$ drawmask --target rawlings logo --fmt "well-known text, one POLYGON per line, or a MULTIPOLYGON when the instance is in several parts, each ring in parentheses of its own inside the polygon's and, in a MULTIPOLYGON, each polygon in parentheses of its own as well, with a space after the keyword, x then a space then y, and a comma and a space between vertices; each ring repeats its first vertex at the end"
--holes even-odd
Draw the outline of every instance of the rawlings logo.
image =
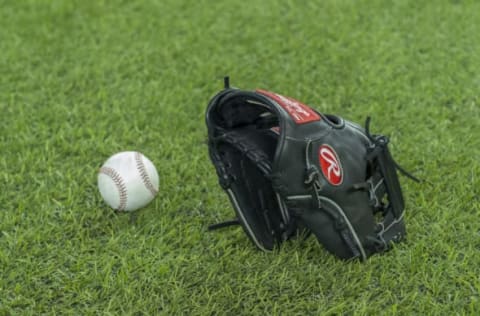
POLYGON ((278 103, 281 107, 287 111, 287 112, 297 124, 303 124, 311 122, 320 120, 320 115, 312 109, 306 105, 292 98, 287 97, 271 92, 263 90, 258 89, 257 92, 262 94, 272 99, 278 103))
POLYGON ((331 184, 336 186, 341 184, 343 180, 343 171, 340 162, 336 153, 333 148, 325 144, 319 147, 319 163, 322 171, 325 177, 331 184))

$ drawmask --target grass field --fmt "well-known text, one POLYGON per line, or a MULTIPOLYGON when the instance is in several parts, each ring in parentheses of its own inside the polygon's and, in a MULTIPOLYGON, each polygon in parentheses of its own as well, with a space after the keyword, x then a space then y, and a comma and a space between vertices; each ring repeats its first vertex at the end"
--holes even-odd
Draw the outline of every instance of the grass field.
POLYGON ((480 314, 480 198, 480 2, 471 1, 272 1, 82 1, 0 0, 0 315, 95 315, 341 315, 445 315, 480 314), (325 113, 336 113, 352 121, 362 122, 371 114, 373 131, 391 135, 393 154, 402 166, 432 184, 418 184, 401 177, 407 204, 408 241, 386 254, 372 257, 365 263, 338 261, 313 239, 291 241, 269 255, 257 251, 240 228, 208 233, 207 225, 233 216, 233 210, 219 186, 207 154, 204 112, 210 98, 222 88, 222 77, 228 73, 234 86, 246 89, 263 88, 294 97, 325 113), (97 169, 111 154, 125 150, 139 150, 154 162, 160 173, 160 194, 148 207, 134 213, 116 214, 103 203, 96 187, 97 169))

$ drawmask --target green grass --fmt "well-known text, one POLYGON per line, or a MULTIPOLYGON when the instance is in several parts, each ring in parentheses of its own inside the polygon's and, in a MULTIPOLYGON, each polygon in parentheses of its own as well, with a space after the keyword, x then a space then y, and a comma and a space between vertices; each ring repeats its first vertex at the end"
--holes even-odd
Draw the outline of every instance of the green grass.
POLYGON ((70 1, 0 0, 0 315, 72 314, 163 315, 318 315, 395 315, 480 314, 480 222, 479 218, 480 154, 480 3, 473 1, 310 1, 303 3, 299 1, 70 1), (272 254, 257 252, 239 227, 208 234, 207 225, 234 215, 231 206, 219 186, 207 154, 204 112, 210 97, 222 88, 222 76, 229 74, 233 85, 245 89, 264 88, 294 97, 317 108, 361 123, 371 114, 373 131, 391 135, 393 156, 405 167, 433 184, 428 186, 401 179, 407 203, 408 240, 386 254, 370 258, 366 263, 339 261, 322 249, 314 238, 289 242, 272 254), (132 214, 116 214, 101 201, 96 185, 96 169, 113 153, 125 150, 139 150, 155 162, 161 178, 160 194, 148 207, 132 214))

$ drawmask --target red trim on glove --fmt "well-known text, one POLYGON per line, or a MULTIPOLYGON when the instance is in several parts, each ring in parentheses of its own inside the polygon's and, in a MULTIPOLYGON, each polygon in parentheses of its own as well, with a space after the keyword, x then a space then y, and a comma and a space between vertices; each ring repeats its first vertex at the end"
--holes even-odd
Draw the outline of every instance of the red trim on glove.
POLYGON ((320 115, 308 106, 292 98, 283 96, 266 90, 257 89, 256 92, 264 95, 272 99, 279 104, 282 108, 286 110, 287 112, 295 122, 297 124, 303 124, 315 121, 319 121, 321 119, 320 115))

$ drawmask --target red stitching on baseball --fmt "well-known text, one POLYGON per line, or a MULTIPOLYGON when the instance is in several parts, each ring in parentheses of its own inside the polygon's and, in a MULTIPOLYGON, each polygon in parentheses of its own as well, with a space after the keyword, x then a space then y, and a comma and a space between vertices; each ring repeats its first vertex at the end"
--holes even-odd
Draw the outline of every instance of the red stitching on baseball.
POLYGON ((125 210, 127 202, 127 189, 125 184, 121 176, 115 169, 108 167, 101 167, 98 173, 102 173, 110 177, 113 181, 118 190, 119 194, 120 203, 117 209, 121 211, 125 210))
POLYGON ((154 186, 151 181, 150 177, 149 177, 142 160, 142 154, 138 152, 135 152, 135 159, 138 171, 139 171, 143 182, 146 187, 151 193, 154 197, 158 192, 158 191, 154 186))

